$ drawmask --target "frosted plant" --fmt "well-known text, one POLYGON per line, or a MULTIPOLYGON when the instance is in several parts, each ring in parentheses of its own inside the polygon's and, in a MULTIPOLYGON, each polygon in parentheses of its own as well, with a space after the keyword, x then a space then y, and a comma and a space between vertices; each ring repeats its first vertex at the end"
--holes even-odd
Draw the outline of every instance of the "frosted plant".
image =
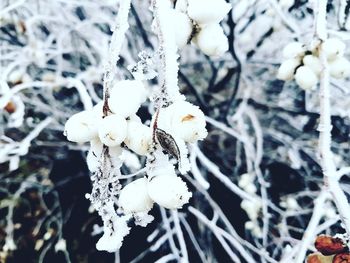
POLYGON ((310 255, 309 260, 342 260, 348 256, 349 209, 347 205, 349 165, 348 137, 349 129, 348 52, 350 21, 348 0, 323 1, 275 0, 220 1, 216 0, 138 1, 85 1, 57 0, 1 1, 0 22, 0 200, 0 261, 10 260, 28 247, 33 248, 34 261, 41 263, 63 254, 62 262, 90 260, 96 255, 123 262, 223 262, 302 263, 310 255), (341 235, 345 245, 331 255, 324 255, 313 242, 320 233, 337 238, 341 235), (90 208, 85 210, 86 200, 79 199, 91 188, 84 163, 79 162, 81 151, 85 153, 93 184, 91 193, 85 196, 92 202, 90 208), (98 238, 97 249, 111 251, 114 255, 103 254, 90 247, 85 237, 98 238), (25 222, 33 222, 27 230, 17 219, 21 218, 22 204, 36 205, 25 210, 25 222), (137 240, 130 254, 126 245, 119 252, 118 248, 129 233, 126 242, 137 240), (45 207, 47 194, 53 195, 53 206, 45 207), (99 220, 94 210, 102 217, 102 226, 93 225, 99 220), (68 139, 74 142, 68 143, 61 133, 65 130, 68 139), (57 174, 56 163, 65 170, 57 174), (67 207, 60 197, 71 201, 67 207), (75 235, 71 228, 79 229, 79 235, 75 235), (70 223, 78 217, 81 224, 70 223), (68 118, 79 111, 77 115, 64 124, 68 118), (147 229, 132 229, 136 225, 147 229))
POLYGON ((177 159, 179 173, 186 174, 190 168, 186 143, 192 143, 204 139, 207 135, 205 117, 200 109, 185 100, 184 96, 180 95, 177 81, 178 61, 177 49, 183 47, 197 26, 201 29, 193 35, 197 44, 205 54, 218 56, 227 51, 227 39, 218 23, 220 22, 231 8, 228 4, 221 2, 216 14, 210 13, 215 2, 209 0, 199 9, 196 1, 189 1, 188 10, 183 8, 182 13, 171 6, 171 2, 154 0, 152 6, 154 17, 153 27, 158 36, 159 46, 158 53, 160 62, 159 73, 159 88, 149 96, 154 102, 155 112, 150 126, 144 125, 136 114, 141 105, 147 97, 145 80, 154 77, 151 67, 153 58, 145 52, 139 54, 141 61, 129 68, 136 80, 118 80, 113 76, 114 68, 127 25, 127 19, 130 2, 124 1, 120 8, 116 26, 110 45, 111 59, 107 63, 104 84, 104 101, 93 108, 73 115, 65 124, 65 134, 68 140, 79 143, 90 142, 91 146, 87 158, 88 166, 92 174, 93 190, 87 197, 103 219, 104 233, 96 246, 98 250, 117 251, 122 244, 123 239, 129 232, 129 220, 133 217, 137 225, 145 226, 153 219, 147 214, 152 208, 154 203, 168 209, 178 209, 187 203, 192 195, 189 191, 186 184, 176 173, 174 165, 170 162, 169 157, 177 159), (127 148, 138 154, 147 156, 147 177, 138 179, 124 186, 120 183, 123 148, 127 148), (177 19, 188 21, 192 28, 184 31, 189 37, 185 37, 175 30, 177 19), (117 35, 121 38, 113 42, 117 35))

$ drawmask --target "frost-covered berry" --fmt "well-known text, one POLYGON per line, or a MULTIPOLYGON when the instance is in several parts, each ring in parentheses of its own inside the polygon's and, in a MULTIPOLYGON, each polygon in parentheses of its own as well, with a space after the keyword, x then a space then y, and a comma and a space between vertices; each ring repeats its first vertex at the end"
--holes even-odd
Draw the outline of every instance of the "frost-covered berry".
POLYGON ((127 124, 128 125, 126 138, 124 141, 128 148, 136 153, 140 155, 145 155, 148 153, 149 145, 151 144, 152 138, 152 132, 151 128, 143 124, 139 121, 128 121, 127 124))
POLYGON ((160 127, 162 124, 162 122, 166 122, 170 124, 171 134, 176 134, 177 137, 184 140, 186 142, 193 142, 204 139, 207 135, 205 116, 203 112, 196 106, 186 101, 181 100, 174 103, 167 108, 166 107, 167 114, 164 116, 160 116, 159 123, 160 127))
POLYGON ((325 54, 328 60, 333 60, 335 59, 343 56, 345 51, 346 46, 344 42, 343 42, 339 39, 335 38, 331 38, 326 40, 322 43, 322 50, 325 54))
POLYGON ((223 0, 188 0, 188 9, 187 9, 189 17, 200 25, 218 23, 227 15, 230 10, 231 10, 232 6, 223 0))
POLYGON ((295 70, 300 64, 300 60, 295 58, 291 58, 293 59, 288 59, 283 62, 280 66, 278 70, 277 77, 278 79, 286 81, 288 80, 292 80, 294 76, 295 70))
POLYGON ((152 200, 158 204, 168 209, 178 209, 188 202, 192 195, 192 193, 188 191, 187 185, 181 178, 177 176, 167 175, 160 175, 158 176, 152 177, 148 183, 148 192, 152 200))
POLYGON ((302 56, 305 52, 306 51, 304 46, 302 43, 298 42, 291 42, 284 47, 283 52, 283 57, 287 59, 295 58, 298 57, 302 56))
POLYGON ((108 100, 108 105, 112 112, 126 118, 131 115, 136 113, 140 106, 146 99, 146 91, 142 82, 137 80, 124 80, 116 83, 110 92, 110 97, 108 100))
POLYGON ((313 55, 306 55, 305 57, 304 55, 303 61, 304 65, 308 67, 317 75, 319 75, 321 73, 322 69, 322 65, 319 58, 313 55))
POLYGON ((178 48, 180 49, 184 47, 188 42, 191 36, 193 28, 192 22, 186 14, 181 12, 177 10, 172 10, 171 12, 172 18, 173 24, 174 22, 175 40, 178 48))
POLYGON ((148 187, 147 189, 148 180, 145 178, 140 178, 128 184, 121 190, 119 198, 119 206, 124 210, 122 211, 126 214, 141 212, 147 212, 152 209, 154 201, 150 197, 148 193, 148 187))
POLYGON ((343 57, 336 59, 330 63, 330 75, 335 78, 345 78, 349 76, 350 76, 350 62, 346 59, 343 57))
POLYGON ((73 142, 82 143, 89 141, 97 137, 98 136, 97 131, 97 122, 98 120, 91 111, 83 111, 76 114, 75 114, 68 119, 65 125, 64 133, 68 140, 73 142))
POLYGON ((200 48, 203 53, 209 56, 220 56, 224 54, 228 49, 228 40, 223 30, 219 24, 211 24, 202 28, 198 34, 194 37, 193 42, 200 48))
POLYGON ((295 75, 295 80, 296 82, 302 89, 307 90, 311 89, 312 88, 317 84, 318 80, 317 76, 316 75, 311 68, 310 68, 306 66, 302 66, 298 68, 295 75))
POLYGON ((98 134, 100 139, 102 143, 108 146, 116 146, 122 143, 126 137, 127 131, 127 123, 125 119, 121 116, 117 114, 114 114, 107 116, 100 121, 98 126, 98 134))

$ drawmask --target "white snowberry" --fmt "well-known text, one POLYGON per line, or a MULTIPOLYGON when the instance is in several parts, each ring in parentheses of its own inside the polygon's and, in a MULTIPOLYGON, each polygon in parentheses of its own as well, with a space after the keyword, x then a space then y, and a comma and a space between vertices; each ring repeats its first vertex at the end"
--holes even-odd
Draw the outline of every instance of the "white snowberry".
POLYGON ((140 178, 128 184, 121 190, 119 198, 119 206, 124 210, 122 211, 126 214, 141 212, 147 212, 152 209, 153 205, 153 201, 148 194, 148 190, 147 186, 148 180, 145 178, 140 178))
POLYGON ((295 58, 291 58, 293 59, 288 59, 283 62, 280 66, 278 70, 277 77, 278 79, 286 81, 288 80, 292 80, 294 76, 295 70, 300 64, 300 60, 295 58))
POLYGON ((148 192, 152 200, 158 204, 168 209, 178 209, 188 202, 192 195, 192 193, 188 191, 187 185, 180 177, 171 175, 159 175, 150 179, 148 183, 148 192))
POLYGON ((306 51, 304 46, 302 43, 298 42, 291 42, 284 47, 283 52, 283 57, 287 59, 295 58, 304 55, 305 51, 306 51))
POLYGON ((308 90, 312 88, 317 84, 318 80, 317 76, 316 75, 312 70, 312 69, 306 66, 302 66, 297 69, 295 76, 296 83, 303 89, 306 90, 308 90))
POLYGON ((124 141, 128 148, 136 153, 140 155, 146 155, 148 151, 149 146, 152 140, 152 132, 151 128, 143 124, 139 121, 128 121, 127 124, 128 125, 127 130, 127 135, 125 140, 124 141))
POLYGON ((186 101, 178 101, 170 105, 167 110, 171 113, 170 122, 171 120, 171 126, 173 131, 179 138, 184 140, 184 141, 193 143, 195 141, 204 139, 207 135, 205 116, 203 112, 196 106, 186 101))
POLYGON ((223 0, 188 0, 188 9, 187 9, 189 17, 200 25, 210 24, 215 23, 219 23, 228 13, 232 7, 230 4, 223 0))
POLYGON ((350 62, 346 59, 343 57, 336 59, 330 63, 330 75, 335 78, 339 79, 340 78, 345 78, 350 76, 350 62))
POLYGON ((76 114, 75 114, 68 119, 65 125, 65 128, 64 133, 68 140, 73 142, 82 143, 89 141, 97 137, 97 124, 98 120, 91 111, 83 111, 76 114))
POLYGON ((137 80, 124 80, 116 83, 110 92, 110 97, 108 100, 108 105, 112 112, 121 116, 125 117, 125 118, 131 115, 136 113, 140 106, 146 99, 146 91, 142 82, 137 80))
POLYGON ((119 115, 117 114, 114 114, 107 116, 104 118, 99 122, 98 133, 100 139, 102 143, 108 146, 116 146, 123 142, 126 137, 127 131, 127 123, 125 119, 119 115))
POLYGON ((200 48, 203 53, 209 56, 220 56, 224 54, 228 49, 228 40, 223 30, 219 24, 210 24, 201 29, 199 33, 194 37, 193 42, 200 48))
POLYGON ((171 13, 175 34, 175 40, 178 48, 181 49, 187 44, 191 36, 193 28, 192 22, 186 14, 181 12, 177 10, 172 10, 171 13))
POLYGON ((322 69, 322 65, 318 57, 317 57, 313 55, 306 55, 303 59, 303 61, 304 65, 308 67, 317 75, 319 75, 321 73, 322 69))
POLYGON ((343 56, 345 51, 346 46, 344 42, 343 42, 339 39, 335 38, 331 38, 326 40, 322 43, 322 50, 325 54, 328 60, 333 60, 335 59, 343 56))

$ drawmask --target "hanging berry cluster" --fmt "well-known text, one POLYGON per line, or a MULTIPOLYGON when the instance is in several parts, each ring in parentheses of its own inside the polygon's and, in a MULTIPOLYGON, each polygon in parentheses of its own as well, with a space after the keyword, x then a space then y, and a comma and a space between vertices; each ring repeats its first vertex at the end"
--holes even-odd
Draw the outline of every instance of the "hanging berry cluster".
POLYGON ((90 142, 90 149, 87 155, 87 165, 92 174, 91 179, 93 184, 91 194, 86 195, 103 220, 103 235, 96 245, 97 249, 112 252, 118 250, 122 244, 123 239, 130 231, 129 223, 133 219, 136 225, 145 226, 154 219, 149 213, 155 203, 167 209, 178 209, 188 202, 192 194, 181 177, 177 175, 175 167, 176 162, 180 174, 186 174, 190 168, 187 145, 203 139, 207 136, 205 117, 202 111, 196 106, 186 101, 184 96, 180 94, 177 81, 178 65, 177 50, 182 47, 191 40, 206 54, 215 56, 222 55, 228 48, 227 39, 219 23, 232 7, 224 1, 209 0, 203 1, 194 0, 177 1, 176 5, 169 1, 153 0, 151 6, 154 15, 153 28, 158 37, 159 47, 154 57, 142 51, 139 56, 141 61, 129 67, 135 79, 117 81, 113 73, 121 47, 121 42, 128 27, 127 23, 130 1, 122 2, 111 42, 110 57, 107 63, 104 81, 104 100, 93 107, 93 109, 80 112, 70 117, 66 123, 64 133, 70 141, 78 143, 90 142), (130 150, 136 154, 146 156, 147 160, 144 176, 123 186, 120 181, 122 177, 120 170, 125 150, 130 150), (149 126, 143 123, 137 114, 140 107, 149 97, 154 106, 154 113, 149 126), (147 80, 158 76, 158 88, 147 92, 147 80), (150 66, 152 60, 157 60, 158 70, 157 74, 150 66), (189 27, 185 30, 177 26, 186 20, 189 27))
POLYGON ((283 56, 285 59, 278 69, 277 78, 286 81, 291 80, 294 78, 296 82, 302 89, 307 90, 314 88, 319 81, 319 77, 322 70, 322 64, 319 56, 321 48, 322 49, 327 59, 331 76, 338 79, 345 78, 350 76, 350 63, 344 56, 346 46, 342 41, 336 38, 330 38, 318 44, 313 47, 308 49, 305 45, 299 42, 293 42, 286 45, 283 51, 283 56))

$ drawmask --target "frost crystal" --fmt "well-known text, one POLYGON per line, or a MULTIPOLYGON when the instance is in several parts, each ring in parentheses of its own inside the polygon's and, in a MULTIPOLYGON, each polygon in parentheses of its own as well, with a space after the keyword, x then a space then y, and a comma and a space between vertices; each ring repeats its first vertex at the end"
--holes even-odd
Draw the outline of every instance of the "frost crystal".
POLYGON ((128 66, 128 69, 132 74, 136 80, 149 80, 154 78, 158 75, 157 74, 155 70, 154 56, 151 52, 143 51, 138 54, 138 57, 141 59, 136 64, 128 66))

